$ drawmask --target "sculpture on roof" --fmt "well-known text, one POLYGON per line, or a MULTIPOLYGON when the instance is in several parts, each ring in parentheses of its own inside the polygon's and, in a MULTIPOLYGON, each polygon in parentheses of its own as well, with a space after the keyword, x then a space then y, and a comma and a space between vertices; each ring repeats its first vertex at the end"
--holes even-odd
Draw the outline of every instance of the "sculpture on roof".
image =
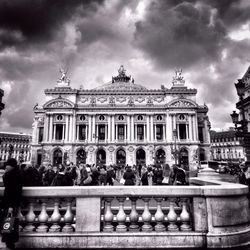
POLYGON ((60 71, 61 75, 58 81, 58 82, 63 83, 69 83, 70 81, 67 75, 68 70, 66 70, 62 68, 60 68, 59 73, 60 71))
POLYGON ((119 76, 125 76, 126 74, 125 75, 126 70, 125 70, 123 65, 122 64, 118 70, 119 76))
POLYGON ((183 76, 182 75, 182 69, 175 69, 175 77, 174 75, 173 80, 172 82, 174 86, 184 86, 185 81, 183 76))

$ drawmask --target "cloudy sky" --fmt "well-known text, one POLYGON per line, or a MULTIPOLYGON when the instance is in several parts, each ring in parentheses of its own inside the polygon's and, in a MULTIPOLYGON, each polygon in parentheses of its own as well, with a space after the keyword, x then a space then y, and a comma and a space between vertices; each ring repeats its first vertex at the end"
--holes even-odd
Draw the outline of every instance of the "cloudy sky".
POLYGON ((81 84, 86 89, 98 86, 111 80, 111 76, 117 74, 117 70, 122 63, 127 70, 127 73, 132 75, 137 83, 150 88, 160 88, 161 83, 170 88, 175 68, 182 68, 187 86, 198 89, 197 100, 199 104, 207 103, 212 127, 218 129, 225 129, 231 126, 230 114, 234 108, 237 97, 234 85, 238 78, 242 77, 250 65, 250 0, 208 0, 200 1, 192 0, 188 1, 172 0, 117 0, 89 1, 47 0, 0 0, 0 87, 5 90, 4 102, 6 106, 0 119, 0 131, 31 132, 33 113, 32 109, 36 103, 43 104, 44 100, 44 88, 53 88, 59 76, 59 68, 63 66, 68 68, 72 88, 79 88, 81 84))

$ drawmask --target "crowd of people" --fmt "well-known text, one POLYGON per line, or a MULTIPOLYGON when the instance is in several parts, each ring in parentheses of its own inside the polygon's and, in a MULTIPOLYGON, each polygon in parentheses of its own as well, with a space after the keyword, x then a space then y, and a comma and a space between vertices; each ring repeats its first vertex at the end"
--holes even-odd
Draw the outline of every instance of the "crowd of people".
POLYGON ((23 186, 72 186, 77 185, 81 186, 98 185, 107 185, 111 186, 115 184, 121 185, 186 185, 187 183, 185 170, 178 165, 174 165, 170 168, 167 164, 161 165, 160 164, 147 166, 143 165, 126 166, 108 165, 109 166, 101 165, 99 166, 80 163, 77 165, 71 163, 68 165, 59 164, 58 166, 52 166, 52 165, 36 167, 28 164, 20 164, 20 170, 23 182, 23 186))

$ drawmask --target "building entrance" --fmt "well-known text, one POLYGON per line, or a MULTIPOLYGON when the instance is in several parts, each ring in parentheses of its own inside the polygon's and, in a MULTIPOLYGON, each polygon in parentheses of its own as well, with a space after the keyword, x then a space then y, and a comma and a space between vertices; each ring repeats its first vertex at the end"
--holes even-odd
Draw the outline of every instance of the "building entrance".
POLYGON ((164 164, 165 162, 166 157, 165 156, 165 151, 163 149, 159 149, 156 151, 155 158, 155 164, 164 164))
POLYGON ((79 151, 78 149, 76 163, 79 164, 81 163, 86 164, 86 154, 85 150, 81 149, 79 151))
POLYGON ((106 153, 104 149, 99 149, 96 154, 96 164, 101 165, 105 165, 106 163, 106 153))
POLYGON ((116 154, 116 164, 119 166, 125 166, 126 164, 126 154, 124 150, 123 149, 119 149, 116 154))
POLYGON ((63 155, 61 150, 60 149, 56 149, 53 154, 53 166, 59 166, 57 165, 62 164, 63 155))
POLYGON ((146 162, 146 155, 144 150, 142 149, 138 149, 136 153, 136 165, 144 165, 146 162))
POLYGON ((179 161, 180 164, 185 170, 189 170, 189 163, 188 150, 185 148, 181 148, 180 150, 179 161))

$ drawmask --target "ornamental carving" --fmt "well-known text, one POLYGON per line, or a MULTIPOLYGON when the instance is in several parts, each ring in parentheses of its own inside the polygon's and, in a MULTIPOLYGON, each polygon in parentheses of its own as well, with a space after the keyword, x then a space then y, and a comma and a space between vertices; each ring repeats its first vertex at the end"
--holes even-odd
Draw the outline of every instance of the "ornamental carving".
POLYGON ((137 102, 141 103, 146 100, 144 99, 146 98, 140 97, 138 97, 134 100, 137 102))
POLYGON ((86 97, 81 97, 83 98, 80 98, 79 102, 84 103, 85 103, 90 99, 86 97))
POLYGON ((96 106, 96 98, 95 97, 91 97, 90 102, 91 107, 92 106, 96 106))
POLYGON ((135 149, 131 146, 129 146, 128 149, 129 152, 133 152, 135 149))
POLYGON ((128 102, 128 106, 134 106, 134 100, 132 96, 130 96, 128 102))
POLYGON ((68 103, 64 101, 56 101, 52 103, 48 105, 47 104, 47 108, 70 108, 73 106, 68 103))
POLYGON ((162 97, 155 97, 153 100, 159 103, 160 103, 164 101, 164 98, 162 97))
POLYGON ((116 149, 112 146, 110 146, 109 148, 108 146, 108 151, 111 152, 112 152, 116 149))
POLYGON ((188 101, 184 100, 179 100, 175 102, 170 105, 170 107, 194 107, 196 106, 192 103, 188 101))
POLYGON ((94 151, 94 147, 92 146, 91 145, 88 149, 89 152, 93 152, 94 151))
POLYGON ((105 97, 101 97, 96 100, 102 103, 106 102, 107 100, 107 98, 105 97))
POLYGON ((152 96, 149 96, 147 100, 147 106, 153 106, 153 100, 152 96))
POLYGON ((109 104, 112 106, 116 105, 115 104, 115 98, 112 96, 110 96, 109 99, 109 104))
POLYGON ((121 103, 124 103, 126 101, 126 97, 117 97, 116 100, 121 103))

